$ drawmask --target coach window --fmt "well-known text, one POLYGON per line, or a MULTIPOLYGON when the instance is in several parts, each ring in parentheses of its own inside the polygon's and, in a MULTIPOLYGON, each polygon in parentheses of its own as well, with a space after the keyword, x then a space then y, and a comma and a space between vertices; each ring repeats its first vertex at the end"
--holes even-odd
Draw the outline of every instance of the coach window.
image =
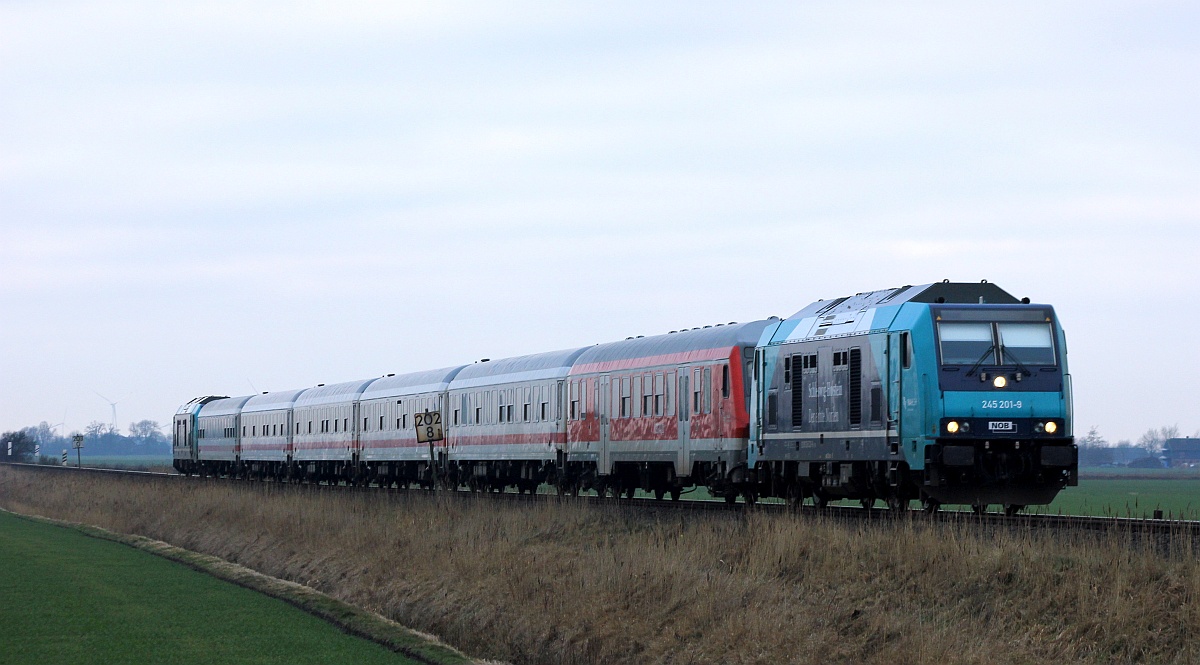
POLYGON ((665 391, 663 377, 663 373, 657 373, 654 377, 654 416, 662 416, 664 392, 665 391))
POLYGON ((731 387, 730 366, 727 364, 722 364, 722 398, 725 399, 729 398, 731 387))
POLYGON ((708 367, 704 368, 703 393, 703 399, 704 413, 711 413, 711 395, 712 389, 711 382, 711 368, 708 367))
POLYGON ((311 435, 313 428, 313 421, 308 421, 307 426, 307 433, 311 435))

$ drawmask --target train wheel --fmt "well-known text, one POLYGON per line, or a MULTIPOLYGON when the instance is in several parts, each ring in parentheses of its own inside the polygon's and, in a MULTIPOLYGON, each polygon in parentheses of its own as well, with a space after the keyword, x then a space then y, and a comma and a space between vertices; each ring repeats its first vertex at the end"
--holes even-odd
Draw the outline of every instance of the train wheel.
POLYGON ((663 500, 663 499, 666 494, 666 490, 659 488, 661 489, 655 489, 654 492, 655 499, 659 501, 663 500))
POLYGON ((1006 504, 1004 507, 1004 514, 1011 517, 1016 515, 1023 511, 1025 507, 1024 505, 1016 504, 1006 504))
POLYGON ((909 505, 909 501, 896 494, 891 494, 887 499, 888 509, 896 513, 900 514, 908 511, 909 505))
POLYGON ((869 511, 874 508, 875 501, 874 497, 864 497, 860 499, 860 504, 863 509, 869 511))
POLYGON ((681 496, 681 491, 677 489, 673 489, 670 493, 672 501, 679 501, 681 496))
POLYGON ((737 500, 737 494, 728 494, 723 498, 727 504, 735 504, 737 500))
POLYGON ((939 511, 941 504, 939 501, 927 497, 922 499, 922 508, 925 513, 932 514, 939 511))
POLYGON ((972 507, 972 512, 977 515, 985 515, 988 511, 988 504, 973 504, 972 507))
POLYGON ((625 489, 625 498, 630 500, 635 497, 636 487, 631 486, 625 489))
POLYGON ((827 508, 829 504, 828 497, 818 490, 813 492, 813 506, 818 510, 823 510, 827 508))

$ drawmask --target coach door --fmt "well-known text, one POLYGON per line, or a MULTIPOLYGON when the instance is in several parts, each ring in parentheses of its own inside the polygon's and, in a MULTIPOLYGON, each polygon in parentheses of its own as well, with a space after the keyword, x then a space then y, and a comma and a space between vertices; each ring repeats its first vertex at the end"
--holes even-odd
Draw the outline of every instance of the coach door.
POLYGON ((676 473, 680 476, 690 476, 691 472, 690 464, 691 456, 690 433, 690 402, 691 396, 689 388, 689 377, 690 369, 685 367, 678 374, 678 391, 675 396, 678 410, 678 431, 680 455, 676 464, 676 473))
POLYGON ((599 425, 600 451, 598 465, 601 474, 609 474, 612 467, 610 437, 610 413, 611 397, 609 375, 602 375, 596 379, 595 398, 595 407, 599 425))

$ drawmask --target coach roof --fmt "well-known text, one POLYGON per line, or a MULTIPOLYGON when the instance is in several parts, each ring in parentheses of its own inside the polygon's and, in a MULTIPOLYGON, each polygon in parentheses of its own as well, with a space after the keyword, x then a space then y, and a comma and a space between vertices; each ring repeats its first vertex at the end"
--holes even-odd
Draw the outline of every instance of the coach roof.
POLYGON ((197 416, 202 417, 206 417, 230 415, 235 415, 240 413, 241 409, 245 402, 251 398, 251 396, 242 396, 238 397, 231 397, 215 400, 204 405, 197 416))
POLYGON ((377 379, 361 394, 361 400, 395 397, 446 390, 450 383, 466 365, 390 376, 377 379))
POLYGON ((566 376, 576 358, 590 347, 584 347, 477 363, 462 368, 450 385, 451 390, 525 381, 559 378, 566 376))
POLYGON ((296 399, 305 389, 265 393, 251 397, 242 408, 242 413, 247 413, 288 409, 292 408, 296 399))
POLYGON ((360 380, 328 385, 321 385, 305 390, 295 402, 295 408, 332 404, 350 403, 358 400, 365 388, 377 379, 360 380))
POLYGON ((610 368, 615 369, 622 365, 621 361, 644 359, 653 359, 654 364, 662 364, 707 359, 714 354, 704 354, 705 351, 712 351, 723 357, 728 355, 728 349, 737 346, 753 346, 758 342, 761 332, 771 321, 762 320, 739 324, 734 323, 647 337, 642 337, 602 344, 587 349, 575 362, 573 373, 600 371, 610 368))

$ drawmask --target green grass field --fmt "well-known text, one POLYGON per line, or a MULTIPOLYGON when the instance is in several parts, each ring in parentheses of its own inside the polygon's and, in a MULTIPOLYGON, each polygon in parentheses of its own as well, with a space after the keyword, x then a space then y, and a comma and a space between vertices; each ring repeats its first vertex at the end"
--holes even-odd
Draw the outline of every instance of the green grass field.
POLYGON ((1048 506, 1038 508, 1036 512, 1125 517, 1152 517, 1154 510, 1162 510, 1165 517, 1170 517, 1195 520, 1200 518, 1200 479, 1085 479, 1080 480, 1079 486, 1067 488, 1061 492, 1053 503, 1048 506))
POLYGON ((72 529, 35 522, 0 511, 0 664, 107 663, 256 663, 413 663, 375 643, 344 634, 337 628, 276 599, 216 579, 182 565, 118 543, 92 538, 72 529))

